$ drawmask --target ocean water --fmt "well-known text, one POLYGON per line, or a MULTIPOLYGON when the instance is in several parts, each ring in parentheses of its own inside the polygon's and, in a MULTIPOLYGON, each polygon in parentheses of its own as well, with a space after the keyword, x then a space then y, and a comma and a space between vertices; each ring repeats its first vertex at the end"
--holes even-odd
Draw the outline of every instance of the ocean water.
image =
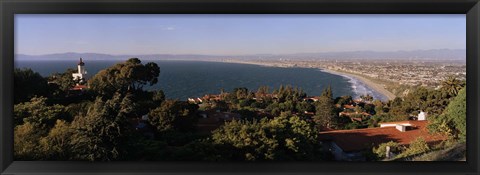
MULTIPOLYGON (((367 93, 371 95, 376 99, 385 100, 385 97, 369 88, 363 83, 355 78, 327 73, 318 69, 310 68, 290 68, 268 67, 256 65, 231 63, 192 61, 142 60, 142 63, 153 62, 157 63, 160 68, 160 74, 158 83, 153 86, 145 86, 144 88, 149 90, 154 89, 160 89, 165 92, 166 98, 171 99, 185 100, 190 97, 200 97, 206 94, 218 94, 222 88, 226 91, 231 91, 236 87, 245 87, 251 90, 255 90, 264 85, 269 86, 271 91, 281 85, 289 85, 301 88, 310 96, 315 96, 320 95, 323 89, 331 84, 334 97, 345 95, 350 95, 356 98, 367 93)), ((47 76, 56 72, 63 72, 70 67, 76 69, 78 60, 52 61, 15 61, 15 67, 20 68, 30 68, 43 76, 47 76)), ((101 70, 109 67, 119 62, 111 60, 89 60, 84 60, 87 73, 87 78, 91 77, 101 70)))

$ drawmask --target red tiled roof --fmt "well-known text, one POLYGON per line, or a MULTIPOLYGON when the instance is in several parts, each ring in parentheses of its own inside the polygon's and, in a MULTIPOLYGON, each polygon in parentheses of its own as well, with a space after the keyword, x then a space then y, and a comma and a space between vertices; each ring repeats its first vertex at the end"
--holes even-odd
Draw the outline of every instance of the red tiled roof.
POLYGON ((83 85, 77 85, 72 88, 70 89, 73 90, 80 90, 88 88, 87 86, 83 85))
POLYGON ((429 133, 426 127, 428 125, 428 121, 406 121, 402 123, 409 123, 413 126, 407 127, 406 132, 401 132, 394 127, 372 128, 363 129, 345 130, 340 130, 321 132, 320 133, 319 139, 325 141, 329 140, 334 142, 346 152, 353 151, 358 151, 368 149, 370 149, 374 146, 391 141, 397 142, 401 145, 406 145, 419 137, 423 137, 427 143, 432 144, 446 139, 446 136, 437 135, 433 135, 429 133))

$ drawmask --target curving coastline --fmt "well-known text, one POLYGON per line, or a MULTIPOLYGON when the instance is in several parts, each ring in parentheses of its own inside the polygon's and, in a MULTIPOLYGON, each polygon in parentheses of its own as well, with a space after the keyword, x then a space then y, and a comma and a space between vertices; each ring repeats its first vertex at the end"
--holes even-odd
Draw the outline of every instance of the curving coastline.
MULTIPOLYGON (((350 73, 346 72, 329 69, 325 68, 321 68, 317 67, 321 71, 346 77, 355 79, 360 81, 370 88, 372 90, 382 95, 388 99, 386 100, 392 100, 397 96, 392 93, 384 88, 383 85, 374 82, 360 75, 350 73)), ((304 66, 293 65, 290 63, 280 63, 270 62, 272 63, 262 62, 243 61, 235 60, 230 60, 226 61, 224 60, 220 62, 222 62, 242 64, 250 64, 263 66, 276 67, 302 67, 304 66)), ((311 67, 304 67, 307 68, 313 68, 311 67)))
POLYGON ((341 72, 334 70, 329 69, 321 68, 321 70, 328 73, 340 75, 350 77, 352 77, 358 80, 359 80, 365 84, 370 88, 386 97, 389 100, 393 100, 396 96, 392 93, 384 88, 383 85, 376 83, 362 76, 345 72, 341 72))

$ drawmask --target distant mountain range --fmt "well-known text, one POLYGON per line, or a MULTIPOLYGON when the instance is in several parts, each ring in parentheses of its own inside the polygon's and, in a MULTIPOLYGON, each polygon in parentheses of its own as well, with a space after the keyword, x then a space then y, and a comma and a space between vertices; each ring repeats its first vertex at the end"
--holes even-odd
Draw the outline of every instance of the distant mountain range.
POLYGON ((17 60, 64 60, 84 58, 90 60, 123 60, 134 57, 147 60, 208 60, 231 59, 240 59, 249 60, 260 59, 264 60, 285 59, 301 59, 305 60, 326 59, 403 59, 426 60, 424 59, 433 60, 466 60, 466 49, 433 49, 431 50, 394 51, 359 51, 337 52, 306 53, 286 54, 264 54, 242 55, 226 55, 222 56, 216 55, 186 54, 158 54, 136 55, 115 55, 95 53, 76 53, 72 52, 41 55, 33 55, 17 54, 15 58, 17 60))

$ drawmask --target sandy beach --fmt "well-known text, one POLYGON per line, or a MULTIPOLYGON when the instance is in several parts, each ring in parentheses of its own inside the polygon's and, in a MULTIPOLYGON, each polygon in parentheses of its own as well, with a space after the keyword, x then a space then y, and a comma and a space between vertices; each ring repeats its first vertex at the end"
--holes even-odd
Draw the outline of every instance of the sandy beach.
POLYGON ((389 100, 393 100, 396 96, 395 95, 384 88, 383 85, 375 83, 372 81, 362 76, 354 74, 347 73, 345 72, 341 72, 329 69, 321 69, 322 71, 330 73, 339 75, 343 75, 347 76, 352 77, 361 81, 371 88, 377 92, 382 94, 388 98, 389 100))
MULTIPOLYGON (((362 82, 375 91, 382 94, 383 95, 389 99, 387 100, 393 100, 396 96, 392 93, 384 88, 382 84, 378 84, 362 76, 345 72, 342 72, 334 70, 322 68, 318 68, 322 71, 333 74, 342 75, 354 78, 361 81, 362 82)), ((251 64, 264 66, 277 67, 296 67, 294 66, 293 66, 288 63, 273 63, 275 62, 269 63, 259 62, 241 61, 237 61, 230 60, 225 62, 244 64, 251 64)))

